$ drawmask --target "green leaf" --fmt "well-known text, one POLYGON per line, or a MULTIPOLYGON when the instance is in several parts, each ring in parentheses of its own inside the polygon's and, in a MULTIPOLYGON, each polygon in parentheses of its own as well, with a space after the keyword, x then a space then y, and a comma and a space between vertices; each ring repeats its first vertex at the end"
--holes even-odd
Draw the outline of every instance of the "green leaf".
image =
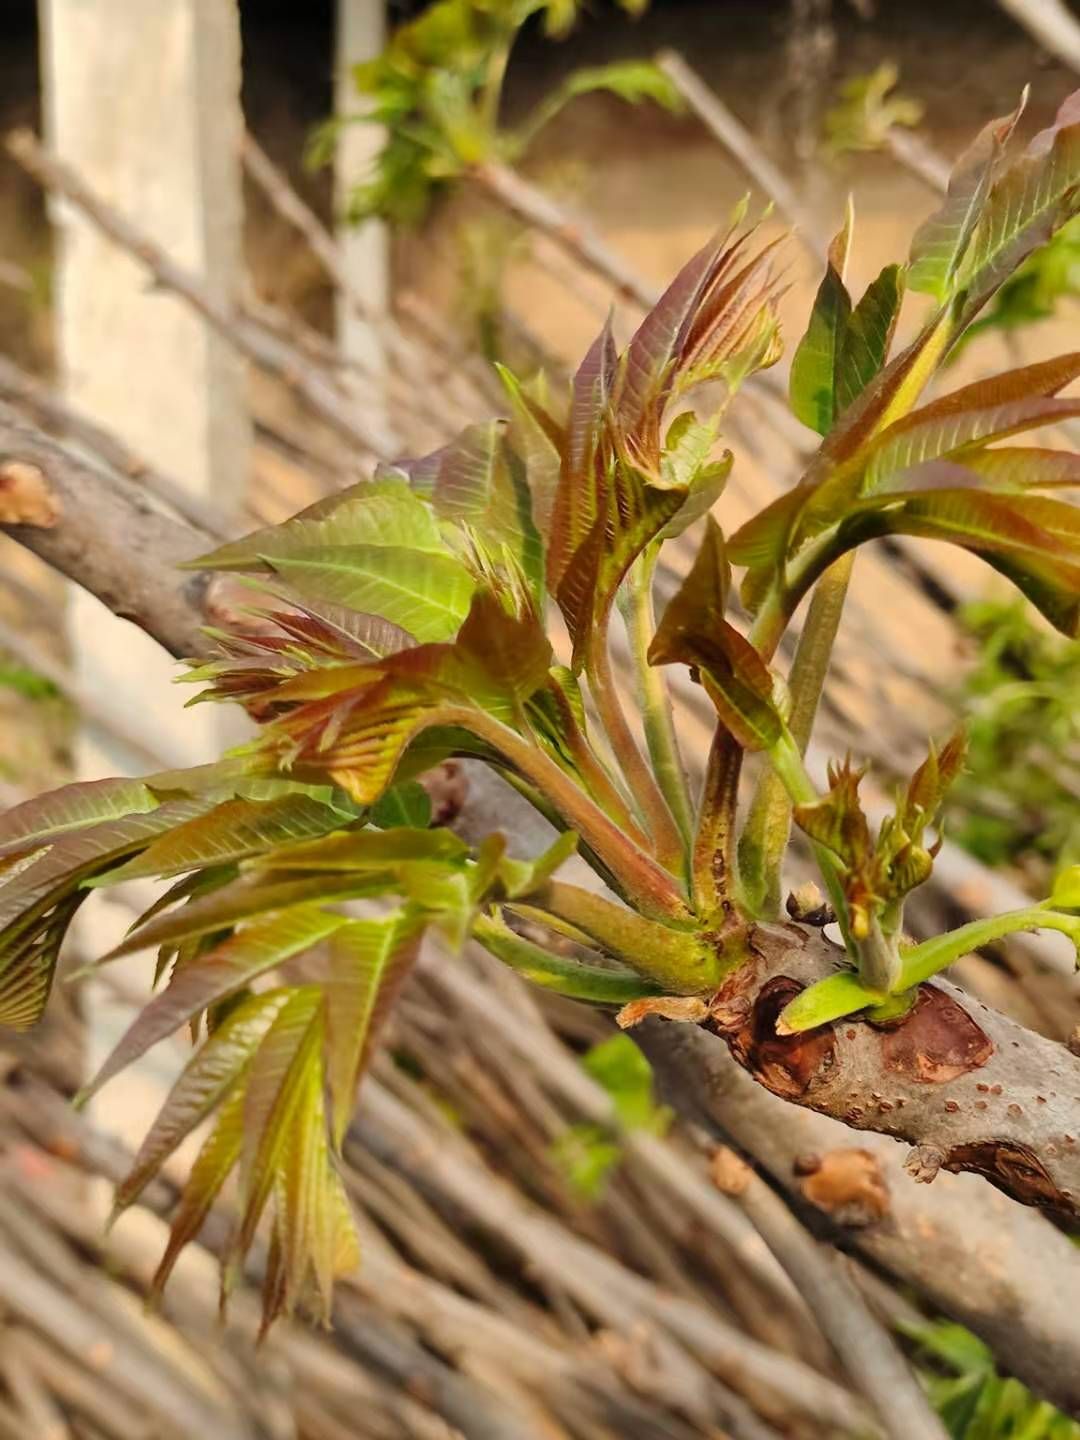
POLYGON ((307 870, 356 872, 366 870, 382 870, 408 862, 419 861, 455 865, 470 853, 467 843, 446 828, 424 829, 396 827, 332 834, 324 838, 279 848, 264 858, 262 865, 267 870, 281 869, 292 875, 307 870))
POLYGON ((953 291, 960 266, 987 202, 997 166, 1026 103, 1026 91, 1013 114, 990 121, 954 165, 944 203, 917 231, 912 241, 908 282, 911 290, 929 294, 942 301, 953 291))
POLYGON ((1080 632, 1080 512, 1073 506, 1047 499, 947 488, 930 493, 899 492, 890 498, 897 503, 880 510, 867 501, 839 531, 839 543, 843 548, 873 535, 899 533, 951 541, 977 554, 1012 581, 1055 627, 1073 638, 1080 632))
POLYGON ((106 1082, 204 1009, 233 994, 293 956, 310 949, 348 922, 346 918, 310 904, 254 921, 174 974, 170 987, 152 999, 132 1023, 80 1097, 82 1104, 95 1094, 106 1082))
POLYGON ((124 779, 106 779, 73 783, 28 800, 5 811, 0 818, 0 857, 34 849, 65 833, 131 814, 142 814, 154 810, 160 802, 143 781, 124 779))
POLYGON ((850 243, 853 215, 850 202, 845 224, 830 245, 825 275, 818 290, 812 310, 808 328, 793 357, 789 385, 789 394, 792 411, 805 425, 823 435, 831 429, 839 408, 837 390, 843 345, 852 311, 851 300, 843 279, 850 243))
POLYGON ((509 899, 518 899, 541 888, 567 859, 577 851, 578 837, 574 831, 565 831, 547 850, 533 860, 522 860, 503 855, 498 862, 497 875, 504 894, 509 899))
POLYGON ((326 1069, 332 1116, 331 1133, 335 1147, 340 1148, 353 1113, 357 1087, 368 1064, 376 1036, 416 958, 424 926, 420 917, 401 913, 385 919, 352 921, 334 934, 328 943, 325 988, 326 1002, 326 1069))
POLYGON ((181 1252, 199 1233, 226 1181, 239 1160, 244 1138, 244 1093, 242 1088, 236 1088, 219 1111, 213 1130, 203 1145, 192 1167, 173 1220, 166 1250, 152 1281, 151 1296, 159 1296, 181 1252))
POLYGON ((432 808, 429 794, 419 782, 410 780, 399 783, 386 792, 372 808, 370 816, 372 824, 382 829, 401 827, 427 828, 431 824, 432 808))
POLYGON ((782 716, 776 702, 773 676, 757 651, 723 616, 730 577, 721 532, 710 517, 701 549, 688 576, 664 612, 648 652, 649 664, 685 663, 698 672, 723 724, 745 749, 769 749, 779 739, 783 728, 782 716))
POLYGON ((881 370, 887 359, 904 292, 904 271, 894 264, 886 266, 869 286, 851 313, 843 335, 836 366, 835 407, 837 414, 847 409, 862 393, 881 370))
POLYGON ((510 444, 524 462, 527 482, 531 493, 533 519, 539 533, 546 541, 550 531, 552 512, 559 483, 563 452, 566 442, 565 430, 548 411, 505 366, 496 364, 496 369, 512 403, 514 413, 508 434, 510 444))
POLYGON ((207 809, 205 801, 191 799, 167 803, 145 813, 131 815, 58 834, 52 845, 10 866, 0 877, 0 1023, 24 1030, 37 1021, 48 998, 59 948, 69 923, 83 897, 77 888, 87 879, 148 844, 159 833, 207 809))
POLYGON ((392 868, 346 869, 336 875, 321 869, 310 873, 269 869, 247 874, 206 894, 198 894, 177 909, 162 913, 147 912, 123 941, 98 963, 104 963, 141 950, 174 945, 229 929, 248 919, 315 903, 331 904, 346 900, 376 897, 393 890, 395 877, 392 868))
POLYGON ((246 571, 265 571, 278 568, 281 561, 298 560, 333 549, 363 547, 392 547, 418 552, 416 564, 420 554, 448 556, 449 551, 432 510, 411 489, 403 477, 385 476, 376 480, 366 481, 325 497, 284 523, 273 525, 217 549, 194 561, 186 562, 185 568, 246 571))
POLYGON ((776 1023, 777 1034, 784 1035, 801 1033, 882 1003, 884 996, 864 984, 854 971, 841 971, 804 989, 784 1007, 776 1023))
POLYGON ((235 1258, 244 1255, 254 1240, 256 1228, 277 1181, 279 1168, 312 1076, 322 1085, 321 1064, 324 1017, 322 990, 318 985, 305 985, 292 991, 254 1057, 244 1085, 244 1132, 240 1158, 241 1220, 231 1246, 235 1258))
POLYGON ((455 634, 467 613, 475 582, 462 561, 443 554, 420 554, 414 550, 390 546, 358 545, 307 551, 302 556, 284 557, 275 562, 274 570, 302 595, 377 615, 409 632, 421 642, 444 640, 455 634))
MULTIPOLYGON (((442 452, 430 499, 437 515, 461 528, 489 566, 525 581, 535 602, 543 596, 544 549, 532 516, 532 501, 523 465, 507 442, 505 422, 496 420, 470 426, 442 452)), ((415 625, 406 626, 421 639, 436 638, 422 635, 415 625)))
POLYGON ((547 582, 556 594, 573 557, 596 531, 606 503, 607 483, 606 464, 598 457, 604 414, 614 385, 618 359, 609 318, 585 356, 573 378, 570 409, 558 487, 553 498, 547 552, 547 582))
POLYGON ((679 112, 685 107, 680 92, 664 71, 649 61, 630 60, 618 61, 595 67, 585 67, 572 71, 560 88, 560 97, 563 103, 572 98, 598 91, 607 91, 632 104, 650 101, 671 112, 679 112))
POLYGON ((1080 400, 1053 398, 1056 392, 1080 375, 1080 353, 1074 353, 970 385, 925 406, 887 428, 873 445, 864 475, 863 488, 873 491, 888 477, 928 461, 1080 414, 1080 400))
POLYGON ((227 1096, 288 998, 285 990, 277 990, 247 997, 227 1016, 190 1059, 173 1086, 152 1127, 144 1139, 127 1176, 117 1188, 113 1214, 131 1205, 181 1143, 227 1096))
POLYGON ((1080 863, 1065 867, 1056 875, 1049 899, 1051 905, 1064 910, 1080 910, 1080 863))
POLYGON ((640 1130, 662 1134, 670 1120, 669 1112, 657 1106, 653 1093, 653 1073, 648 1061, 636 1043, 626 1033, 618 1033, 593 1046, 584 1056, 581 1063, 586 1072, 601 1085, 613 1101, 619 1124, 629 1131, 640 1130))
POLYGON ((1080 92, 1075 92, 1063 102, 1052 125, 1034 137, 1022 157, 995 182, 975 230, 956 281, 956 290, 965 294, 958 321, 961 327, 967 324, 993 294, 1033 251, 1046 242, 1077 210, 1080 181, 1080 92))
POLYGON ((1004 446, 961 453, 957 458, 959 463, 979 476, 989 487, 1021 491, 1028 489, 1049 488, 1080 489, 1080 456, 1067 451, 1004 446))
POLYGON ((110 872, 91 884, 111 885, 146 877, 168 878, 190 870, 242 860, 286 844, 326 834, 349 823, 348 815, 301 794, 286 794, 276 799, 263 802, 243 799, 229 800, 173 829, 146 847, 136 859, 110 872))

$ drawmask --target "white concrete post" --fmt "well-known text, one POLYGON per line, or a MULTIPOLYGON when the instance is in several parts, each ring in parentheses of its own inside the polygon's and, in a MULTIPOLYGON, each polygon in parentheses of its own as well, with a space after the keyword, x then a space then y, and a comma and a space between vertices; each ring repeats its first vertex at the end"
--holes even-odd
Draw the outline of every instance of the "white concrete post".
MULTIPOLYGON (((130 216, 177 260, 201 275, 212 294, 228 299, 238 292, 242 273, 239 138, 241 133, 239 20, 236 0, 40 0, 44 105, 48 144, 111 204, 130 216)), ((251 436, 242 363, 181 301, 154 288, 144 269, 61 203, 56 205, 56 335, 61 380, 68 400, 153 462, 224 508, 240 503, 247 487, 251 436)), ((216 717, 181 708, 188 694, 170 683, 176 668, 130 624, 115 619, 90 597, 77 592, 69 608, 72 645, 83 686, 123 710, 126 721, 174 762, 205 760, 218 746, 216 717)), ((85 772, 112 770, 116 760, 87 753, 85 772)))
MULTIPOLYGON (((335 162, 335 207, 339 218, 338 234, 351 287, 376 315, 390 307, 390 239, 387 226, 375 218, 358 227, 341 223, 352 188, 367 175, 384 139, 378 127, 366 124, 345 125, 340 133, 335 162)), ((356 92, 352 72, 357 63, 375 58, 386 44, 385 0, 337 0, 335 59, 334 110, 336 115, 354 115, 361 109, 362 99, 356 92)), ((365 322, 344 297, 338 295, 337 334, 343 355, 363 366, 370 376, 359 387, 368 403, 386 403, 380 380, 385 372, 385 357, 377 328, 365 322)))

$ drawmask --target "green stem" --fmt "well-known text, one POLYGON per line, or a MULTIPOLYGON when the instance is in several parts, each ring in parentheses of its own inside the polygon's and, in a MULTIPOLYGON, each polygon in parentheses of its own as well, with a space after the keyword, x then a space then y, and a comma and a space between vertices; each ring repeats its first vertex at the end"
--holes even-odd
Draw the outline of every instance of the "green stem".
POLYGON ((689 929, 679 930, 646 918, 599 895, 561 881, 551 881, 529 899, 530 906, 564 921, 609 953, 673 994, 696 994, 718 987, 725 968, 715 948, 689 929))
MULTIPOLYGON (((788 727, 800 753, 805 753, 822 693, 854 563, 854 552, 842 557, 825 572, 815 588, 788 679, 793 705, 788 727)), ((783 782, 774 769, 763 771, 756 788, 744 830, 740 856, 744 862, 740 874, 744 895, 756 914, 773 919, 780 914, 782 865, 790 838, 792 802, 783 782)))
POLYGON ((518 935, 498 919, 483 915, 474 919, 472 936, 499 959, 534 984, 571 998, 605 1004, 622 1005, 636 999, 661 993, 656 985, 629 971, 621 971, 559 957, 518 935))
MULTIPOLYGON (((928 980, 964 955, 1005 936, 1025 930, 1050 929, 1066 933, 1080 948, 1080 918, 1036 905, 1027 908, 975 921, 900 952, 900 977, 893 988, 893 995, 902 995, 928 980)), ((876 1010, 887 998, 885 992, 868 984, 864 978, 849 971, 841 971, 803 990, 783 1011, 777 1024, 780 1034, 798 1033, 867 1009, 876 1010)))
POLYGON ((1068 935, 1080 945, 1080 917, 1037 905, 974 921, 902 951, 900 985, 905 990, 927 980, 962 956, 1005 936, 1024 930, 1051 929, 1068 935))
POLYGON ((493 143, 498 133, 498 120, 504 81, 513 41, 513 32, 509 37, 494 48, 491 52, 486 63, 483 95, 481 103, 481 113, 484 126, 493 143))
POLYGON ((648 848, 648 838, 632 814, 609 774, 592 748, 587 737, 572 716, 563 715, 562 737, 573 763, 594 799, 616 824, 642 848, 648 848))
POLYGON ((664 919, 688 920, 689 910, 672 876, 662 868, 653 857, 641 851, 578 785, 542 750, 487 713, 468 707, 444 706, 432 714, 432 723, 459 725, 490 744, 505 757, 572 829, 576 830, 587 847, 593 851, 643 913, 664 919))
POLYGON ((599 718, 627 784, 639 805, 660 864, 672 874, 682 874, 685 852, 682 838, 666 800, 627 722, 618 693, 611 667, 606 624, 597 624, 589 641, 586 660, 586 674, 599 718))
POLYGON ((653 580, 659 549, 653 545, 632 567, 620 597, 635 671, 647 747, 658 784, 681 835, 686 851, 691 846, 694 829, 693 809, 686 774, 679 751, 668 687, 660 669, 649 664, 647 654, 655 629, 653 601, 653 580))

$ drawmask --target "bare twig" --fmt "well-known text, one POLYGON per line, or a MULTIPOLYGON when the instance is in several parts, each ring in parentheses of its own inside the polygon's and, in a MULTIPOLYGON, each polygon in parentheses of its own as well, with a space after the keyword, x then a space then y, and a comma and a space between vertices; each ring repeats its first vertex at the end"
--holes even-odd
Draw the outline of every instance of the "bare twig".
POLYGON ((620 296, 647 310, 653 306, 659 297, 660 291, 642 279, 617 252, 611 249, 585 220, 572 217, 554 200, 510 167, 494 161, 485 163, 472 171, 472 178, 496 201, 528 226, 533 227, 549 237, 587 269, 603 277, 620 296))
POLYGON ((805 209, 791 185, 737 118, 680 54, 666 49, 657 56, 658 67, 665 72, 690 107, 710 132, 731 154, 747 174, 765 193, 796 228, 798 236, 814 258, 824 264, 827 252, 827 244, 814 217, 805 209))
POLYGON ((735 1152, 723 1148, 714 1159, 714 1175, 719 1188, 736 1199, 797 1286, 832 1344, 853 1383, 871 1405, 885 1434, 892 1440, 947 1440, 947 1432, 891 1337, 876 1320, 836 1254, 817 1244, 781 1199, 735 1152))
POLYGON ((175 479, 157 470, 115 436, 72 407, 44 382, 28 374, 6 356, 0 356, 0 398, 20 408, 44 428, 60 430, 76 444, 85 448, 119 474, 138 483, 162 501, 180 517, 216 537, 224 538, 236 533, 237 525, 229 521, 218 509, 175 479))
POLYGON ((1021 25, 1043 48, 1074 70, 1080 73, 1080 23, 1063 0, 998 0, 1000 7, 1021 25))
MULTIPOLYGON (((389 359, 415 382, 419 374, 434 378, 431 354, 403 333, 391 314, 375 310, 353 286, 342 252, 334 237, 249 132, 243 135, 242 160, 251 180, 256 184, 279 215, 303 237, 323 270, 359 318, 377 325, 389 359)), ((494 392, 485 369, 471 356, 454 368, 452 390, 460 387, 463 380, 470 382, 460 402, 467 406, 474 397, 490 397, 494 392)), ((425 312, 429 345, 441 349, 450 347, 461 362, 460 348, 455 339, 436 325, 425 312)), ((444 387, 431 390, 428 400, 455 425, 461 423, 452 403, 448 406, 443 399, 444 387)))
POLYGON ((951 168, 949 162, 936 151, 922 137, 894 124, 887 130, 884 140, 885 147, 895 159, 935 193, 944 194, 947 189, 951 168))
POLYGON ((354 401, 295 348, 234 307, 211 296, 197 278, 174 261, 133 223, 101 199, 71 168, 45 150, 29 129, 12 132, 7 139, 7 152, 46 189, 61 195, 112 241, 146 266, 159 285, 180 297, 245 356, 286 382, 321 419, 360 449, 383 457, 394 452, 394 440, 369 418, 359 416, 354 401))

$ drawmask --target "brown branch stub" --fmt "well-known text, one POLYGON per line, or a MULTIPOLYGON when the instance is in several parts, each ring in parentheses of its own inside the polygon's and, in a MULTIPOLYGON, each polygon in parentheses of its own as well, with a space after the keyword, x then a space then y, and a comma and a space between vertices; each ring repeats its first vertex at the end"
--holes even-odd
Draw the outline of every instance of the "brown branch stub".
POLYGON ((877 1157, 868 1149, 856 1147, 840 1147, 803 1161, 800 1167, 800 1191, 807 1200, 842 1226, 861 1228, 884 1219, 890 1213, 891 1199, 887 1181, 877 1157))
POLYGON ((206 576, 182 573, 177 564, 213 547, 213 537, 168 517, 132 481, 86 461, 61 442, 49 438, 0 401, 0 454, 15 457, 41 474, 43 486, 55 503, 54 523, 46 526, 24 522, 10 525, 10 533, 49 564, 99 598, 110 610, 141 627, 175 656, 194 656, 206 651, 207 641, 201 627, 205 624, 206 576))
POLYGON ((734 1197, 745 1194, 751 1182, 753 1172, 748 1164, 728 1146, 720 1146, 712 1157, 710 1171, 713 1182, 723 1194, 734 1197))
POLYGON ((62 513, 62 506, 59 498, 51 488, 44 472, 38 465, 19 459, 6 459, 0 463, 0 524, 25 525, 40 528, 50 528, 56 524, 62 513))

